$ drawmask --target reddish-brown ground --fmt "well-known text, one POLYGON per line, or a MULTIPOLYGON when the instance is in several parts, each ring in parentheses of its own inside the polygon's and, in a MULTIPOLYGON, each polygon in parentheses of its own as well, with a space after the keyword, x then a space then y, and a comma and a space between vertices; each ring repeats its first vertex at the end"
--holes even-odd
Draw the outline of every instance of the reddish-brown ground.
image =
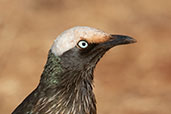
POLYGON ((171 0, 115 0, 74 0, 0 0, 0 112, 3 114, 10 114, 15 108, 37 85, 46 60, 48 51, 56 36, 64 30, 77 25, 84 25, 99 28, 109 33, 126 34, 138 39, 138 43, 130 45, 115 47, 106 54, 96 68, 95 73, 95 92, 97 99, 98 114, 171 114, 171 6, 171 0))

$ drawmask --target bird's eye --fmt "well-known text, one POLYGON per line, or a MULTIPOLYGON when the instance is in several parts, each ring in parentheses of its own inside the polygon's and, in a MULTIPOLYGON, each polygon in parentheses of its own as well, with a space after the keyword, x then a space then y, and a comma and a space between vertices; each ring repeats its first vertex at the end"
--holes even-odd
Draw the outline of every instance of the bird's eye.
POLYGON ((77 45, 81 48, 83 49, 88 47, 88 42, 87 42, 83 40, 82 40, 80 41, 79 41, 77 45))

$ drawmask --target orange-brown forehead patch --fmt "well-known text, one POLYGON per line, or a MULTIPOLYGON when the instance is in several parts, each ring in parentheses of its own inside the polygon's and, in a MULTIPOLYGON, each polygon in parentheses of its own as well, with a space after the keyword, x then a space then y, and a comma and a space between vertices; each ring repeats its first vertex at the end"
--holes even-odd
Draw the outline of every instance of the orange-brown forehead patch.
POLYGON ((85 40, 90 43, 100 43, 105 42, 110 39, 110 36, 105 35, 107 36, 95 36, 97 35, 93 36, 90 38, 86 38, 82 37, 79 39, 84 40, 85 40))

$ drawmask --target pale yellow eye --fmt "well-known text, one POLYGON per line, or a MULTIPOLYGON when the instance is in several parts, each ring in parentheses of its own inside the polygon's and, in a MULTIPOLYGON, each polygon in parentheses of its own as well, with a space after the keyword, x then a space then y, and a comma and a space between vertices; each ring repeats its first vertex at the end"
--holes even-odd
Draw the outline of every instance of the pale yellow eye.
POLYGON ((77 45, 81 48, 83 48, 83 49, 88 47, 88 42, 84 41, 86 40, 83 40, 79 41, 77 45))

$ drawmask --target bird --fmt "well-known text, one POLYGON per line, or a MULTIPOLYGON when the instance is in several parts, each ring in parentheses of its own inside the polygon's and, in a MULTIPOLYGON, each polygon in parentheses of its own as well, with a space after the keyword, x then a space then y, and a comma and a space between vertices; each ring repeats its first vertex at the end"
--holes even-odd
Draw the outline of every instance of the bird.
POLYGON ((77 26, 66 30, 59 35, 54 41, 48 53, 47 61, 44 67, 44 69, 41 75, 40 81, 36 89, 22 101, 22 102, 11 114, 97 114, 96 103, 95 95, 93 91, 94 85, 94 72, 96 65, 105 53, 111 48, 119 45, 135 43, 136 41, 135 39, 129 36, 125 35, 114 34, 110 34, 98 29, 92 27, 84 26, 77 26))

